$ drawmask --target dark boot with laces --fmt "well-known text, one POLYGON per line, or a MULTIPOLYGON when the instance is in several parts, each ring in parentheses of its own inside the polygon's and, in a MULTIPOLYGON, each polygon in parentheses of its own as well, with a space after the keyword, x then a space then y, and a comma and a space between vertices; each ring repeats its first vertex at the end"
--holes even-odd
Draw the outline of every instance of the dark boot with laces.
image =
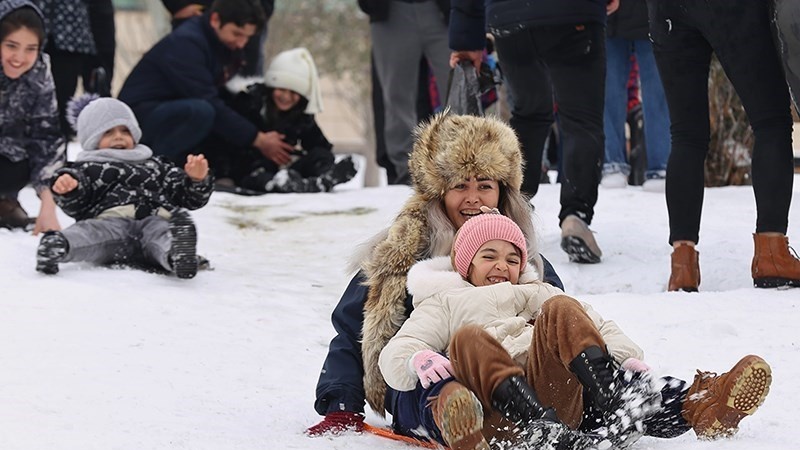
POLYGON ((644 434, 644 420, 650 417, 660 408, 661 402, 660 392, 653 387, 648 374, 639 374, 633 375, 628 372, 623 375, 616 368, 612 358, 604 351, 596 346, 585 348, 568 366, 584 387, 584 402, 592 402, 593 407, 600 411, 607 436, 616 448, 627 448, 644 434))
POLYGON ((62 261, 66 256, 69 250, 69 244, 65 236, 59 231, 49 231, 44 233, 37 249, 37 258, 36 271, 50 275, 56 274, 59 270, 58 263, 62 261))
POLYGON ((599 449, 606 449, 610 447, 610 443, 596 436, 587 435, 570 429, 559 421, 553 408, 543 406, 538 399, 534 390, 522 376, 512 376, 502 381, 492 394, 492 406, 499 411, 508 419, 516 424, 520 430, 520 446, 514 448, 529 449, 576 450, 599 449))
POLYGON ((33 223, 35 221, 29 217, 18 201, 15 199, 4 197, 0 197, 0 227, 12 229, 17 228, 25 228, 33 223))
POLYGON ((170 224, 169 228, 172 239, 168 259, 173 271, 177 277, 185 279, 192 278, 196 275, 198 268, 198 261, 196 253, 197 234, 195 226, 191 217, 187 211, 182 209, 177 209, 171 213, 170 224))

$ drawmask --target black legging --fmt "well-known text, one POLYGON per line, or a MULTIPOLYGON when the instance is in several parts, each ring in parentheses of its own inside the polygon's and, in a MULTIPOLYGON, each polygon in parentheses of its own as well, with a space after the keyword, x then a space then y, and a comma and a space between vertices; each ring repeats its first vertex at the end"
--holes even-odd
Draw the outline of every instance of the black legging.
POLYGON ((13 162, 4 156, 0 155, 0 197, 16 199, 19 192, 29 182, 30 176, 30 169, 28 165, 28 160, 24 160, 17 162, 13 162))
POLYGON ((708 82, 711 54, 715 53, 741 99, 755 135, 755 143, 752 160, 752 177, 757 209, 756 232, 775 232, 786 233, 793 181, 792 124, 789 93, 769 25, 768 0, 648 0, 651 37, 670 112, 672 147, 667 169, 666 194, 670 227, 669 243, 680 240, 698 242, 704 187, 704 164, 710 140, 708 82))

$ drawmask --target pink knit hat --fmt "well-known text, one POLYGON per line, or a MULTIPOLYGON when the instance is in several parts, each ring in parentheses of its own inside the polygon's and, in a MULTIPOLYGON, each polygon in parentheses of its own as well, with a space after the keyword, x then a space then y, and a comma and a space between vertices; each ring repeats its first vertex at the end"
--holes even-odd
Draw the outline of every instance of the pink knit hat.
POLYGON ((468 220, 462 225, 457 234, 453 246, 452 263, 457 272, 466 280, 471 262, 478 250, 487 242, 493 240, 503 240, 515 245, 520 251, 523 271, 527 261, 527 245, 525 237, 518 225, 507 217, 500 214, 484 213, 468 220))

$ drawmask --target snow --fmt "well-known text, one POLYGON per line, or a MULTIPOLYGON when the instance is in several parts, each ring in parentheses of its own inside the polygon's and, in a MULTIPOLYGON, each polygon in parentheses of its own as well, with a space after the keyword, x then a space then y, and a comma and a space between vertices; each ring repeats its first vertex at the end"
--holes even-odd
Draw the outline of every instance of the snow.
MULTIPOLYGON (((403 186, 358 189, 358 180, 330 194, 302 194, 243 197, 215 192, 208 206, 193 213, 199 232, 199 252, 210 259, 214 268, 189 281, 130 269, 100 268, 81 263, 62 264, 60 274, 47 276, 34 272, 37 236, 0 229, 0 318, 0 448, 4 450, 73 449, 89 450, 202 449, 401 449, 413 447, 367 434, 350 433, 339 437, 307 438, 302 431, 320 419, 313 409, 315 384, 333 332, 329 316, 351 276, 344 267, 357 244, 389 224, 411 191, 403 186)), ((553 263, 570 294, 593 305, 605 318, 614 320, 646 350, 646 360, 658 375, 672 375, 691 381, 696 369, 724 372, 745 354, 759 354, 772 365, 774 379, 770 395, 758 413, 742 422, 740 433, 729 441, 699 442, 691 432, 672 440, 643 438, 634 449, 795 449, 800 368, 797 325, 800 290, 753 289, 749 272, 755 216, 751 187, 707 188, 699 248, 702 274, 701 293, 664 293, 669 273, 668 223, 664 196, 637 188, 601 189, 592 227, 605 256, 599 265, 573 265, 559 248, 558 185, 542 185, 534 201, 543 254, 553 263)), ((800 175, 796 175, 789 231, 790 241, 800 248, 800 175)), ((23 190, 20 200, 30 213, 39 209, 32 189, 23 190)), ((371 412, 367 420, 373 424, 385 423, 371 412)), ((63 227, 73 222, 59 211, 63 227)))

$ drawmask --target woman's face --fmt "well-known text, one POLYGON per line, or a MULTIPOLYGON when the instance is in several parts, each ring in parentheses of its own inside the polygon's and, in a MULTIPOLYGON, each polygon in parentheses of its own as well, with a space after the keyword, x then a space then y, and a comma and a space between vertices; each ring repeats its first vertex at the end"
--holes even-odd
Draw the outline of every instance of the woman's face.
POLYGON ((470 283, 476 286, 485 286, 505 282, 510 282, 518 285, 521 268, 521 258, 519 250, 512 244, 503 240, 492 240, 485 243, 478 251, 473 258, 467 276, 470 283))
POLYGON ((0 60, 4 74, 11 79, 17 79, 31 69, 35 63, 39 53, 40 42, 38 36, 32 31, 26 27, 22 27, 7 35, 0 44, 0 60))
POLYGON ((274 88, 273 91, 272 97, 275 104, 278 109, 283 112, 289 111, 291 109, 300 101, 300 94, 290 90, 279 88, 274 88))
POLYGON ((497 208, 499 203, 500 193, 499 185, 497 181, 485 179, 478 179, 474 177, 454 186, 445 193, 444 200, 445 211, 448 218, 456 229, 460 228, 469 218, 481 214, 480 210, 481 206, 486 206, 490 208, 497 208))

